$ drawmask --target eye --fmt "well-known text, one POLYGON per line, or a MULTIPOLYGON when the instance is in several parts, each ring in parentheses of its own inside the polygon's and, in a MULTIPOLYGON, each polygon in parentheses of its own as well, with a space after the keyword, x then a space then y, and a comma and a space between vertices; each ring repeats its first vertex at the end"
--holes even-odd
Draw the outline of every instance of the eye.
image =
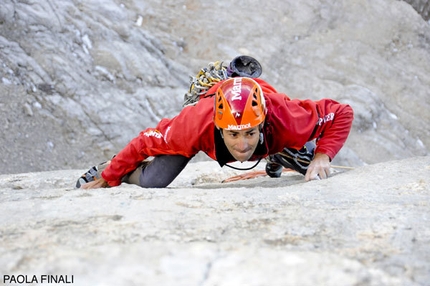
POLYGON ((258 130, 254 128, 254 129, 249 131, 249 132, 246 133, 246 135, 252 137, 256 135, 258 135, 258 130))

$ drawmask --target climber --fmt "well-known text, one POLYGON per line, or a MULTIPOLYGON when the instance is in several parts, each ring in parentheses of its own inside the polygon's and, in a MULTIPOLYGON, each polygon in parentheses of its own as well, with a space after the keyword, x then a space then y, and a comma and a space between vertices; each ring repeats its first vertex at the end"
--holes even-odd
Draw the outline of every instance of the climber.
MULTIPOLYGON (((198 152, 204 152, 212 159, 217 161, 221 167, 235 161, 241 162, 267 159, 266 172, 270 177, 279 177, 284 167, 291 168, 303 174, 306 181, 327 178, 330 174, 330 162, 342 147, 348 136, 353 122, 353 110, 349 105, 340 103, 331 99, 311 100, 290 99, 286 94, 279 93, 269 84, 260 78, 238 74, 231 76, 219 62, 212 70, 226 76, 217 77, 208 84, 206 89, 198 92, 198 100, 184 107, 178 115, 170 119, 164 118, 153 128, 146 128, 109 161, 93 167, 79 179, 76 186, 86 189, 117 186, 124 182, 138 185, 147 188, 160 188, 168 186, 198 152)), ((190 89, 195 89, 199 80, 194 80, 190 89)))

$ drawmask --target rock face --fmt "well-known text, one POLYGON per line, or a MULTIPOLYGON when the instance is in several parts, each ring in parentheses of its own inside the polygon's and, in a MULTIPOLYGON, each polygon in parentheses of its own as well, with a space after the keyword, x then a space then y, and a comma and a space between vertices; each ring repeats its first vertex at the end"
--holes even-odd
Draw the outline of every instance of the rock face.
POLYGON ((430 5, 429 1, 425 0, 406 0, 404 1, 412 5, 413 8, 422 16, 424 20, 429 21, 430 19, 430 5))
POLYGON ((260 1, 196 1, 192 0, 160 1, 67 0, 27 1, 3 0, 0 7, 0 165, 0 181, 0 283, 8 285, 13 277, 42 280, 44 275, 60 276, 76 285, 197 285, 427 285, 430 280, 429 145, 430 28, 428 21, 429 7, 427 1, 361 0, 352 1, 312 0, 292 1, 266 0, 263 8, 260 1), (89 167, 112 156, 143 129, 155 125, 160 118, 173 116, 180 111, 183 96, 188 87, 188 77, 213 60, 229 61, 242 53, 258 58, 263 67, 263 78, 291 97, 318 99, 328 97, 351 104, 355 111, 355 120, 350 138, 334 163, 358 167, 354 170, 337 174, 328 180, 304 183, 301 175, 286 173, 280 179, 261 178, 230 183, 219 182, 238 173, 219 168, 214 162, 192 162, 168 189, 143 189, 125 184, 116 188, 88 191, 73 189, 76 178, 89 167))
POLYGON ((7 277, 25 276, 41 280, 43 275, 66 275, 78 285, 427 285, 430 280, 429 172, 430 120, 430 27, 428 21, 429 7, 427 1, 361 0, 352 1, 312 0, 293 1, 267 0, 262 7, 261 1, 198 1, 192 0, 160 1, 68 0, 26 1, 2 0, 0 7, 0 173, 0 236, 0 283, 8 285, 7 277), (328 180, 304 183, 301 175, 286 173, 279 179, 262 178, 230 183, 219 182, 238 173, 219 168, 214 162, 192 162, 168 189, 143 189, 125 184, 116 188, 88 191, 73 189, 75 180, 88 167, 109 158, 142 130, 157 123, 160 118, 173 116, 180 111, 183 96, 188 88, 188 78, 211 61, 222 60, 228 61, 243 53, 258 58, 263 67, 263 78, 291 97, 318 99, 328 97, 350 104, 356 110, 352 134, 334 163, 355 166, 355 170, 336 174, 328 180))
POLYGON ((279 179, 263 178, 227 183, 219 183, 224 179, 234 175, 233 171, 217 168, 213 162, 191 162, 168 189, 145 189, 125 184, 115 188, 89 191, 72 188, 75 180, 82 170, 31 173, 0 176, 0 269, 2 275, 26 275, 39 278, 43 275, 67 275, 69 280, 73 277, 74 285, 220 285, 337 285, 427 285, 430 280, 430 205, 430 156, 425 156, 371 165, 335 175, 327 180, 304 183, 303 176, 293 173, 285 173, 279 179))
POLYGON ((167 114, 173 114, 172 109, 180 107, 179 95, 186 83, 186 76, 180 77, 183 69, 163 54, 161 42, 148 32, 135 24, 137 15, 133 6, 127 8, 112 1, 88 1, 81 3, 74 1, 17 2, 8 0, 2 2, 0 18, 1 28, 0 44, 1 48, 0 69, 2 101, 0 107, 2 114, 2 147, 2 173, 41 170, 65 169, 77 166, 77 162, 85 163, 103 158, 106 151, 108 157, 146 126, 152 124, 167 114))
POLYGON ((428 20, 428 3, 424 1, 409 1, 416 10, 406 2, 390 0, 327 1, 317 0, 289 1, 267 0, 263 10, 259 1, 217 1, 213 3, 189 0, 177 1, 133 1, 93 0, 23 1, 3 0, 0 9, 0 138, 0 173, 4 174, 88 167, 111 157, 144 128, 155 125, 160 118, 173 116, 180 110, 182 98, 188 87, 188 77, 213 60, 230 60, 239 54, 248 54, 258 59, 263 67, 263 78, 291 97, 319 99, 329 97, 351 104, 356 113, 353 131, 345 147, 336 159, 336 163, 356 166, 428 154, 430 143, 429 123, 430 47, 430 32, 428 20))

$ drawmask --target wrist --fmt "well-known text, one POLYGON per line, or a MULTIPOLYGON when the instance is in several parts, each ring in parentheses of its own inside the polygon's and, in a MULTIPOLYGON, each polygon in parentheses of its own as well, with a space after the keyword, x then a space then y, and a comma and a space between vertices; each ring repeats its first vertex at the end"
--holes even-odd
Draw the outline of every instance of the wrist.
POLYGON ((316 153, 313 160, 317 159, 320 160, 327 160, 325 161, 331 162, 331 159, 327 154, 323 153, 318 153, 320 152, 316 153))

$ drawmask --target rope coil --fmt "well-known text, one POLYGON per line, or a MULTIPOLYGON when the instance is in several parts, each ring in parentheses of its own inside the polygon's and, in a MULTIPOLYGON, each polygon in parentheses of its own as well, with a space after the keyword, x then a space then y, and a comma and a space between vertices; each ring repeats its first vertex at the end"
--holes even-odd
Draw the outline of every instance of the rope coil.
POLYGON ((208 67, 202 68, 199 72, 195 77, 190 77, 190 87, 188 92, 184 96, 183 107, 196 104, 199 99, 214 85, 219 82, 228 78, 227 67, 223 66, 223 62, 219 61, 208 63, 208 67))

